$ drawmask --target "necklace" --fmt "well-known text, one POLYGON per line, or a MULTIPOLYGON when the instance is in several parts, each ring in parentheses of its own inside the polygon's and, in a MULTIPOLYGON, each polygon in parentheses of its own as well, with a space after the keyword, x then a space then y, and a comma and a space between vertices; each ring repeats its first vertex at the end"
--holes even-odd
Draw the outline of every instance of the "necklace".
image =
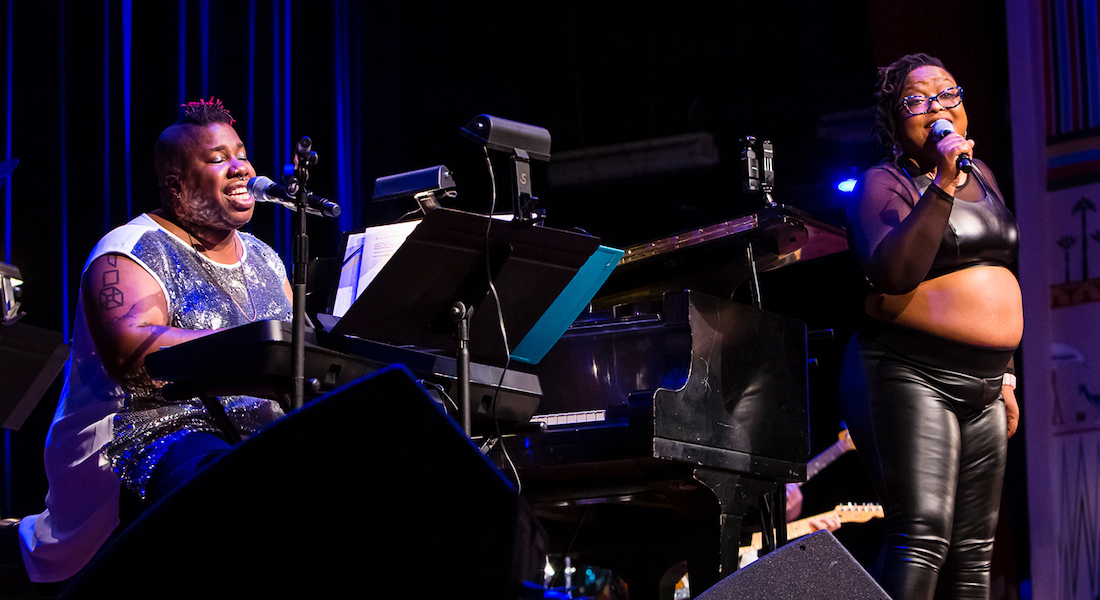
POLYGON ((240 245, 240 241, 234 232, 234 246, 237 264, 237 268, 214 268, 206 263, 211 260, 206 254, 205 245, 192 234, 189 228, 185 227, 181 223, 177 223, 183 231, 187 233, 192 249, 200 255, 199 262, 213 284, 221 290, 233 303, 244 317, 251 322, 256 320, 257 312, 252 295, 248 288, 242 260, 243 256, 243 249, 240 245), (233 290, 238 290, 238 294, 242 292, 252 310, 250 317, 234 294, 233 290), (224 274, 228 272, 237 273, 239 281, 229 280, 224 274))

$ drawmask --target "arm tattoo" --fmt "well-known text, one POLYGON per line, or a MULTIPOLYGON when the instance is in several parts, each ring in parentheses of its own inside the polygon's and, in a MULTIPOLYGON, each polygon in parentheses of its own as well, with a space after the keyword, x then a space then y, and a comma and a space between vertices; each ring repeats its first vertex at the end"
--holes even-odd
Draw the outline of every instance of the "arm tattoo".
MULTIPOLYGON (((99 301, 100 307, 104 310, 109 310, 122 307, 124 302, 124 293, 116 286, 119 282, 119 272, 117 268, 103 272, 102 279, 102 287, 99 293, 99 301)), ((107 255, 107 262, 110 267, 117 267, 117 257, 113 255, 107 255)))
MULTIPOLYGON (((135 305, 130 307, 126 314, 114 318, 109 321, 113 324, 118 324, 125 320, 136 321, 138 320, 138 314, 134 314, 138 312, 138 307, 135 305)), ((138 321, 137 326, 144 326, 148 323, 138 321)))

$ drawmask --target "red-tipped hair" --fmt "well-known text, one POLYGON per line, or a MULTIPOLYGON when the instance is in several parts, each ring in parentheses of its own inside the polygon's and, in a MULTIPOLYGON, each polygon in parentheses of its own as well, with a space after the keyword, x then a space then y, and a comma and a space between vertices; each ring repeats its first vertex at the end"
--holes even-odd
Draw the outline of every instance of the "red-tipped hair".
POLYGON ((215 123, 224 123, 232 125, 236 122, 219 98, 212 97, 208 100, 198 100, 181 104, 182 115, 178 123, 203 126, 215 123))

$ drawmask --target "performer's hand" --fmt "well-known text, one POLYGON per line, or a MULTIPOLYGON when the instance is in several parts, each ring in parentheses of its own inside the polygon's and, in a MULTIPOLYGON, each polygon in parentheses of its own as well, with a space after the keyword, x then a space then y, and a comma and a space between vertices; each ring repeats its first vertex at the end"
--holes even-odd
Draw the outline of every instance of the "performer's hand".
POLYGON ((963 184, 965 175, 957 166, 958 158, 964 155, 971 157, 975 142, 964 137, 957 133, 951 133, 936 143, 937 153, 937 170, 933 182, 941 189, 954 196, 955 188, 963 184))
POLYGON ((831 512, 809 518, 808 523, 814 532, 824 529, 831 531, 835 531, 840 528, 841 522, 839 514, 835 510, 831 512))
POLYGON ((802 509, 803 497, 799 486, 795 483, 786 483, 786 516, 788 523, 798 518, 802 509))
POLYGON ((1017 429, 1020 416, 1020 410, 1018 402, 1015 396, 1015 391, 1013 387, 1009 386, 1002 386, 1002 392, 1005 404, 1007 420, 1007 435, 1009 438, 1013 436, 1017 429))

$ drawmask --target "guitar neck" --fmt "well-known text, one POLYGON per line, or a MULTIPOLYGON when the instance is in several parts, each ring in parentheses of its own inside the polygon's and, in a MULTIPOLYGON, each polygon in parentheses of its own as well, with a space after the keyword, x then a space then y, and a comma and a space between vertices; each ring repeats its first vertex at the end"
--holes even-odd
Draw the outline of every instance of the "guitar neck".
POLYGON ((848 433, 847 428, 840 433, 839 440, 820 454, 816 456, 807 463, 807 481, 846 452, 855 448, 848 433))
POLYGON ((791 540, 799 538, 814 532, 814 530, 810 524, 810 517, 789 523, 787 527, 787 539, 791 540))
MULTIPOLYGON (((882 506, 877 504, 865 504, 861 505, 839 505, 830 512, 835 513, 841 523, 854 522, 865 522, 875 518, 880 518, 884 516, 882 506)), ((819 518, 829 514, 828 512, 798 520, 787 524, 787 540, 793 540, 808 535, 815 531, 811 524, 811 520, 819 518)), ((760 550, 763 546, 762 532, 754 532, 749 546, 740 547, 739 555, 753 549, 760 550)))
POLYGON ((807 480, 811 478, 846 452, 848 449, 844 441, 838 441, 820 454, 807 463, 807 480))

